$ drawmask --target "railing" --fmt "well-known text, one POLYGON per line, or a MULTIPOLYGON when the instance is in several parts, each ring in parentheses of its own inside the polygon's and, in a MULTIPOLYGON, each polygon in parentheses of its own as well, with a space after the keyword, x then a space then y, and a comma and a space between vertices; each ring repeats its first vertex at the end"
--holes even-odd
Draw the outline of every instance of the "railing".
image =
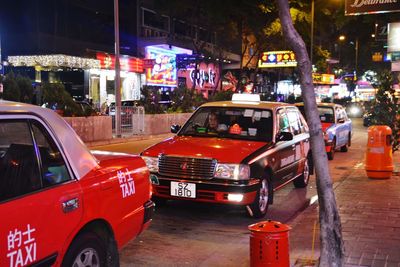
MULTIPOLYGON (((132 135, 139 135, 144 134, 144 116, 145 114, 144 107, 140 106, 136 106, 132 107, 121 107, 121 126, 120 124, 121 130, 121 135, 127 136, 132 135)), ((113 112, 109 115, 112 117, 112 125, 113 133, 116 134, 115 112, 113 112)))

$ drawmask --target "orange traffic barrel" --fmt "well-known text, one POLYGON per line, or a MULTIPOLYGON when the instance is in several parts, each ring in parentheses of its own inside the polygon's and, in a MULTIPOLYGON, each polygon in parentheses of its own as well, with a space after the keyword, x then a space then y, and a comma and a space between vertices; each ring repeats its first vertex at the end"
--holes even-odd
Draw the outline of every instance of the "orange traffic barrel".
POLYGON ((373 178, 382 179, 391 177, 394 168, 393 164, 392 147, 392 131, 390 127, 383 125, 376 126, 370 126, 368 129, 368 140, 366 153, 365 168, 368 177, 373 178))
POLYGON ((288 238, 291 227, 276 221, 269 220, 247 226, 251 232, 250 237, 250 266, 254 267, 263 266, 273 266, 288 267, 290 266, 289 249, 289 238, 288 238))

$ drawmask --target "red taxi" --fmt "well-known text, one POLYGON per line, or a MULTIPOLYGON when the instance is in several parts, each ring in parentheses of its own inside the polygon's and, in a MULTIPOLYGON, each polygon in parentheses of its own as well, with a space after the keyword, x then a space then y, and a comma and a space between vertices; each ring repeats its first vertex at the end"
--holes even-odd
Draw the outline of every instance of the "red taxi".
POLYGON ((13 267, 20 266, 99 266, 118 265, 118 250, 130 240, 147 228, 151 220, 154 204, 150 199, 151 195, 148 168, 139 156, 101 152, 90 152, 68 124, 53 111, 40 107, 0 100, 0 212, 1 216, 0 239, 0 265, 13 267))
POLYGON ((150 178, 153 184, 153 195, 155 201, 164 202, 168 199, 176 199, 242 205, 246 207, 249 215, 255 217, 262 217, 266 214, 268 205, 273 203, 273 192, 292 181, 296 187, 304 187, 308 184, 311 162, 308 127, 297 107, 283 103, 263 102, 251 95, 235 95, 232 101, 213 102, 205 104, 196 110, 183 127, 173 126, 172 129, 177 135, 151 147, 142 152, 142 156, 151 172, 150 178))

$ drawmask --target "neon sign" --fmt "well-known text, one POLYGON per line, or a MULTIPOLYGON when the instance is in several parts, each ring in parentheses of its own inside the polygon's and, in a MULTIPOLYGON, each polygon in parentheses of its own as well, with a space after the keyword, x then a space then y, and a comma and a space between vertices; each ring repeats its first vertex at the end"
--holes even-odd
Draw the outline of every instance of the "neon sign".
POLYGON ((219 75, 220 75, 218 66, 214 65, 213 63, 209 63, 201 62, 198 66, 196 74, 193 64, 188 65, 186 69, 180 69, 177 76, 186 78, 186 86, 191 89, 195 83, 195 88, 199 90, 204 89, 214 89, 216 86, 219 79, 219 75))
MULTIPOLYGON (((141 59, 132 57, 124 56, 120 56, 120 67, 122 71, 134 72, 139 73, 143 73, 143 62, 141 59)), ((97 52, 96 54, 96 58, 100 61, 100 68, 103 69, 115 69, 115 56, 110 54, 101 52, 97 52)))
POLYGON ((176 58, 176 54, 169 50, 161 48, 147 46, 145 50, 146 52, 146 59, 154 59, 154 67, 146 69, 146 74, 147 84, 150 85, 162 86, 173 87, 177 86, 177 79, 176 58))
POLYGON ((265 68, 284 67, 295 67, 297 66, 297 62, 295 58, 295 55, 293 51, 270 51, 268 52, 263 52, 260 59, 258 64, 259 68, 265 68))

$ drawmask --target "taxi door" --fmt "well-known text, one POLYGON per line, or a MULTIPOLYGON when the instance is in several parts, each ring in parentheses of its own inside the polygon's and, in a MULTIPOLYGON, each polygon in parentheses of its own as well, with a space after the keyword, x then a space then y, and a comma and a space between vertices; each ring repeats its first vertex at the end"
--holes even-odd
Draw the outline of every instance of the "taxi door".
MULTIPOLYGON (((280 141, 276 140, 275 153, 271 156, 276 162, 275 178, 273 182, 274 188, 282 184, 287 180, 291 178, 296 166, 295 158, 296 146, 296 140, 292 140, 288 141, 280 141)), ((286 110, 282 108, 278 110, 276 116, 277 127, 276 137, 282 132, 287 132, 292 133, 288 117, 286 110)))
POLYGON ((336 119, 336 147, 340 147, 345 145, 349 142, 348 141, 350 130, 350 121, 347 116, 345 110, 341 107, 335 107, 336 119))
POLYGON ((60 249, 65 245, 65 241, 71 234, 72 230, 76 228, 82 216, 82 192, 79 184, 70 174, 69 167, 65 161, 59 148, 42 125, 31 120, 16 119, 14 120, 0 120, 1 157, 0 162, 0 213, 2 217, 0 232, 0 262, 6 266, 25 266, 38 263, 48 266, 53 264, 59 254, 60 249))

